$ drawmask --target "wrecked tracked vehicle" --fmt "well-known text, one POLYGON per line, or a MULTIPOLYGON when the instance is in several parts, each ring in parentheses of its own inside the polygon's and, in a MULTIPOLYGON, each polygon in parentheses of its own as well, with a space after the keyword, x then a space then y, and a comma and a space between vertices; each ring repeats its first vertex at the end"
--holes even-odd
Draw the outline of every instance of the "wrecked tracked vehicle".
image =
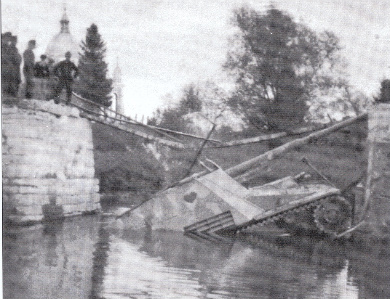
POLYGON ((368 116, 365 114, 346 120, 292 141, 224 171, 220 169, 210 172, 205 171, 194 175, 181 181, 175 186, 158 193, 155 197, 136 208, 123 212, 118 217, 129 214, 127 219, 132 227, 147 226, 152 229, 160 229, 182 231, 204 237, 216 237, 222 233, 235 233, 245 230, 258 230, 259 226, 272 222, 289 230, 315 232, 328 235, 336 238, 347 236, 352 223, 352 207, 349 201, 342 196, 340 190, 332 186, 324 184, 304 184, 298 182, 299 177, 289 177, 258 187, 248 189, 239 183, 250 180, 253 175, 258 175, 258 168, 261 163, 272 160, 292 149, 303 145, 367 117, 368 116))
POLYGON ((352 220, 352 206, 348 200, 342 196, 341 191, 334 187, 328 185, 315 183, 315 184, 298 183, 303 174, 294 177, 288 177, 257 187, 252 188, 248 190, 247 200, 261 207, 266 211, 262 214, 258 215, 253 220, 235 228, 234 231, 255 231, 260 229, 259 226, 274 223, 279 227, 295 233, 310 233, 325 234, 332 237, 339 237, 346 231, 351 228, 352 220))
POLYGON ((258 187, 247 189, 220 169, 193 179, 159 193, 156 197, 131 211, 126 219, 131 227, 139 227, 146 226, 154 230, 167 230, 182 231, 204 237, 216 237, 221 233, 236 233, 242 231, 253 231, 260 230, 259 226, 273 222, 287 229, 324 233, 333 237, 337 237, 350 228, 352 220, 352 211, 350 203, 342 197, 339 189, 323 184, 298 184, 298 177, 289 177, 258 187))

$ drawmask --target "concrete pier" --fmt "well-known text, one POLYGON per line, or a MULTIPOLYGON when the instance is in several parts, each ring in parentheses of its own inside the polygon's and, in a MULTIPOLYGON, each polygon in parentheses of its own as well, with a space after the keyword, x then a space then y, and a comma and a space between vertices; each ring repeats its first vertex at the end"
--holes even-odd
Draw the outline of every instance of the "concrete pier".
POLYGON ((31 100, 24 100, 19 102, 17 106, 3 106, 2 137, 3 181, 3 214, 6 220, 19 223, 37 222, 46 219, 60 218, 100 210, 99 181, 95 176, 94 158, 91 126, 88 120, 80 118, 78 109, 43 101, 31 100))
POLYGON ((378 104, 369 111, 369 116, 368 125, 369 129, 368 140, 368 158, 367 179, 365 195, 365 207, 366 213, 365 218, 367 225, 368 232, 372 235, 379 238, 386 237, 390 237, 390 104, 378 104))

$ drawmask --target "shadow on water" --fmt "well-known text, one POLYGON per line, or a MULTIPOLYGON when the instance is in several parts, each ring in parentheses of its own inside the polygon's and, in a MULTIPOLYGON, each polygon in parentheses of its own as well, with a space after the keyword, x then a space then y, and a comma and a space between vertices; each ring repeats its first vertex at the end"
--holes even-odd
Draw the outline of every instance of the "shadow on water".
POLYGON ((62 223, 50 223, 28 227, 5 229, 3 235, 3 286, 4 298, 82 298, 99 299, 134 298, 365 298, 390 298, 390 250, 388 244, 367 244, 359 246, 348 242, 343 243, 302 237, 242 234, 234 238, 209 239, 200 237, 192 238, 176 232, 160 232, 123 230, 117 223, 104 222, 98 215, 67 220, 62 223))
POLYGON ((92 278, 91 276, 92 284, 89 299, 105 299, 99 295, 102 291, 102 287, 104 279, 105 272, 105 268, 107 265, 110 246, 110 234, 107 230, 107 224, 103 222, 99 224, 99 228, 98 232, 97 241, 95 244, 95 249, 93 253, 92 264, 92 278))
MULTIPOLYGON (((56 267, 58 262, 59 257, 58 255, 57 248, 59 244, 57 239, 57 235, 63 230, 63 224, 62 220, 57 222, 47 223, 43 225, 43 235, 47 241, 46 243, 45 241, 45 253, 46 251, 45 260, 45 265, 53 267, 56 267)), ((63 268, 66 268, 66 258, 64 261, 65 265, 64 264, 63 268)))

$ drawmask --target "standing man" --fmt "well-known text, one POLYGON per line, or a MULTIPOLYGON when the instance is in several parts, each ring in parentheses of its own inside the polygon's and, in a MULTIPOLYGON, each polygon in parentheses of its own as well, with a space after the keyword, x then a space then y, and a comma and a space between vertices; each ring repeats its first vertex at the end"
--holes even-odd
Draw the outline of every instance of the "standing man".
POLYGON ((17 41, 17 37, 12 35, 10 32, 8 32, 1 35, 1 59, 2 89, 2 93, 7 94, 13 97, 17 97, 19 85, 21 81, 20 72, 20 66, 22 59, 21 55, 16 47, 17 41))
POLYGON ((16 46, 17 44, 17 36, 12 36, 11 39, 10 49, 11 53, 13 67, 12 70, 12 79, 10 89, 10 94, 16 97, 18 94, 19 89, 19 85, 21 82, 20 66, 21 64, 22 58, 16 46))
POLYGON ((1 80, 2 94, 9 94, 12 77, 11 75, 12 71, 12 62, 10 51, 10 44, 12 35, 11 32, 1 33, 1 80))
POLYGON ((33 80, 34 74, 35 56, 33 50, 35 49, 36 45, 36 41, 31 39, 28 43, 28 48, 24 51, 23 56, 24 64, 23 71, 26 82, 26 84, 25 97, 29 99, 32 98, 33 94, 34 83, 33 80))
POLYGON ((58 104, 59 102, 59 96, 61 92, 64 87, 66 88, 66 97, 67 95, 66 105, 68 105, 71 100, 73 79, 78 76, 78 69, 74 63, 71 60, 70 62, 71 54, 69 51, 64 54, 66 59, 62 61, 55 66, 53 71, 55 76, 59 78, 58 84, 55 90, 55 103, 58 104))

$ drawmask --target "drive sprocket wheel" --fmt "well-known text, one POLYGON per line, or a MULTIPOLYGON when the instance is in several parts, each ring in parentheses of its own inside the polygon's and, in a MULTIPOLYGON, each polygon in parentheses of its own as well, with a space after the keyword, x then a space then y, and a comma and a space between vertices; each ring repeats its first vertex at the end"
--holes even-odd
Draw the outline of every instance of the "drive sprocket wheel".
POLYGON ((320 202, 315 208, 313 214, 315 223, 318 229, 328 235, 335 237, 339 234, 345 231, 351 227, 352 219, 352 208, 349 202, 342 197, 338 195, 335 195, 322 199, 320 202))

